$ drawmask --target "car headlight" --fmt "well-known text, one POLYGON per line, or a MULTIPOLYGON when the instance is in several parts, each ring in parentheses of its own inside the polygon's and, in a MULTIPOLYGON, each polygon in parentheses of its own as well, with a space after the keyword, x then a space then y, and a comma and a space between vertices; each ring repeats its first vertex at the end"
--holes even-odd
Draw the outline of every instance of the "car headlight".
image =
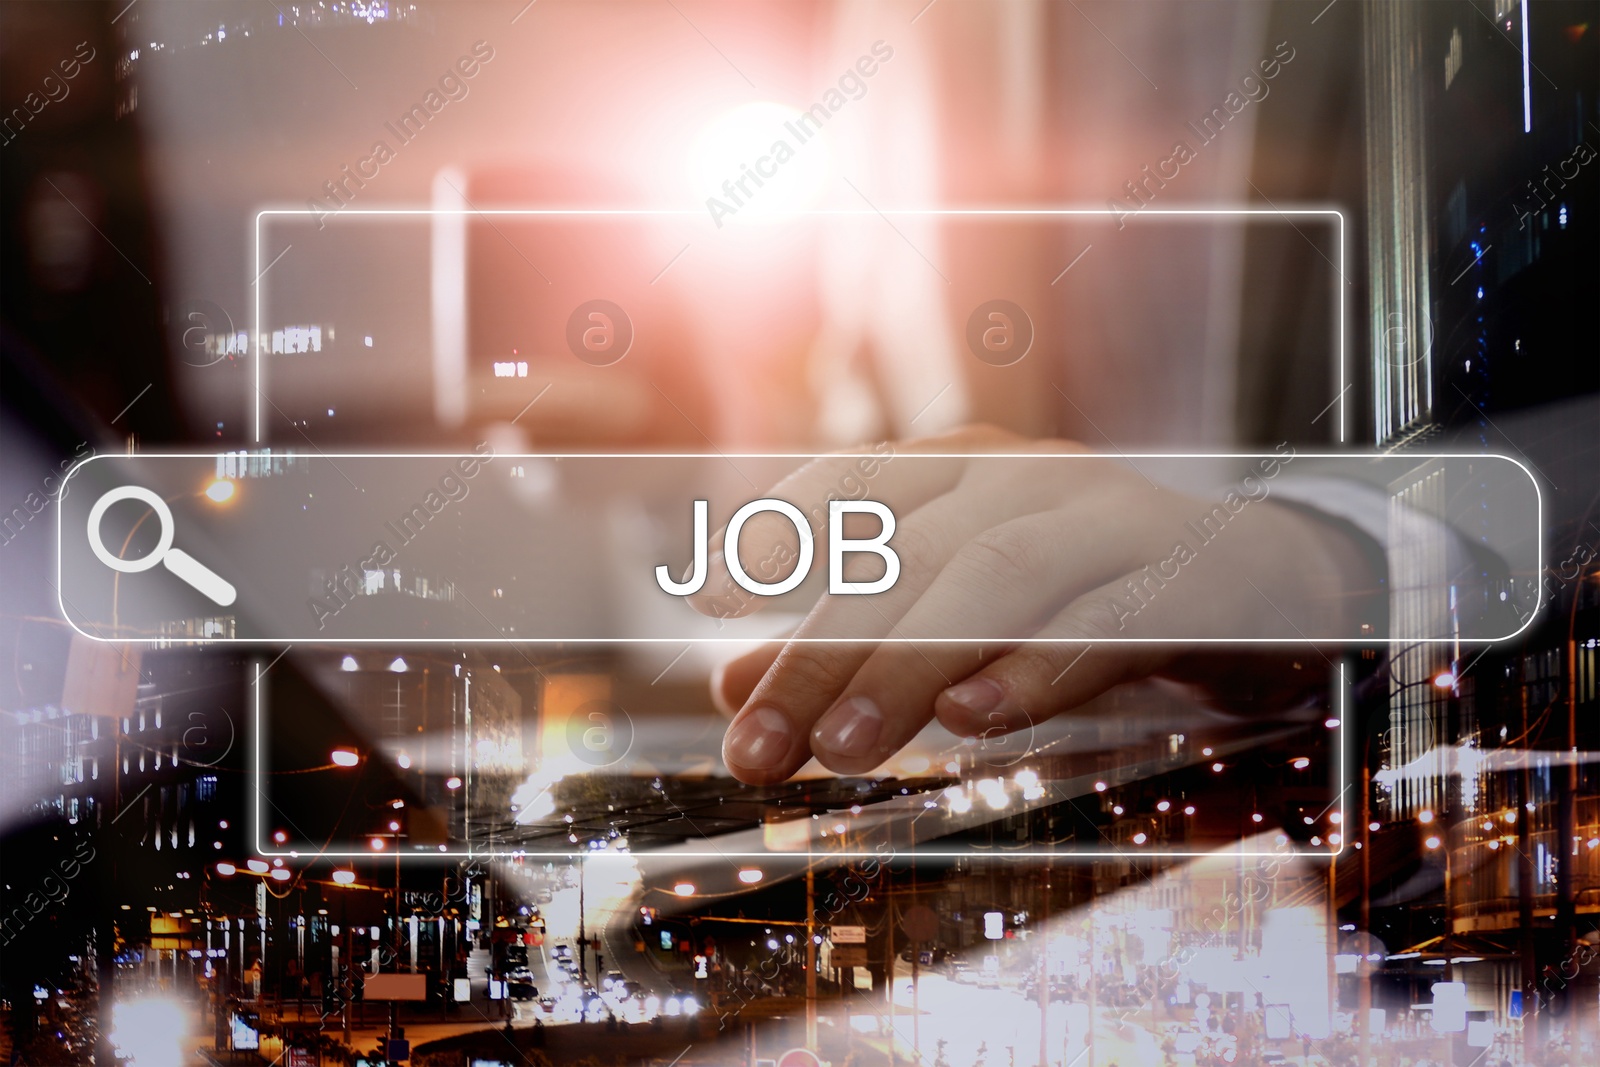
POLYGON ((676 1015, 680 1013, 681 1007, 681 1003, 678 997, 674 996, 667 999, 666 1004, 666 1013, 669 1015, 676 1015))
POLYGON ((682 1002, 682 1009, 685 1014, 695 1014, 698 1010, 698 1004, 695 998, 691 996, 685 996, 682 1002))

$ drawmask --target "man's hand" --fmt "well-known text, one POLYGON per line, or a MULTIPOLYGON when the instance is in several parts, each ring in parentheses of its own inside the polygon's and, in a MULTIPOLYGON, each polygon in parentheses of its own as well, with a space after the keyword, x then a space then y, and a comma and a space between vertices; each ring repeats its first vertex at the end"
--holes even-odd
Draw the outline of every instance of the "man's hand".
MULTIPOLYGON (((728 664, 714 680, 714 697, 725 710, 738 709, 724 741, 724 760, 737 779, 756 784, 783 781, 813 757, 839 773, 861 774, 881 764, 934 718, 960 737, 1021 728, 1077 706, 1123 682, 1159 674, 1199 682, 1215 680, 1219 654, 1194 655, 1206 643, 1264 638, 1308 642, 1345 638, 1356 631, 1351 590, 1375 584, 1364 557, 1336 527, 1252 493, 1213 538, 1201 542, 1193 523, 1217 502, 1158 486, 1123 461, 1081 456, 1089 449, 1065 441, 1030 441, 982 428, 894 446, 866 494, 888 505, 900 520, 892 543, 902 560, 901 578, 887 592, 861 596, 823 596, 788 642, 768 646, 728 664), (995 461, 981 456, 996 452, 1040 457, 995 461), (947 452, 963 458, 917 458, 947 452)), ((822 458, 800 469, 768 494, 794 503, 808 515, 826 515, 826 499, 852 473, 854 458, 822 458)), ((765 513, 745 525, 739 560, 754 575, 761 561, 794 560, 798 533, 787 520, 765 513)), ((706 590, 692 600, 706 614, 737 615, 757 610, 760 600, 734 587, 720 556, 712 557, 706 590)), ((882 560, 848 557, 845 579, 865 583, 881 574, 882 560)))

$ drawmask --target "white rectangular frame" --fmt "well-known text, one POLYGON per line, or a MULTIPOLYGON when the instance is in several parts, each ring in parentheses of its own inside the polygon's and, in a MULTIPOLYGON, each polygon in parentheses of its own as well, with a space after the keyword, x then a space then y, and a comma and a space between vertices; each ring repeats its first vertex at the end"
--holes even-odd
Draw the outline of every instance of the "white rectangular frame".
MULTIPOLYGON (((400 647, 441 644, 518 645, 584 644, 597 646, 627 644, 745 644, 750 636, 568 638, 564 637, 502 637, 319 638, 315 637, 184 637, 186 643, 229 645, 363 645, 400 647)), ((1493 637, 1364 637, 1357 634, 1342 638, 1268 637, 1097 637, 1093 639, 1004 638, 1008 643, 1136 645, 1153 644, 1300 646, 1313 644, 1406 645, 1494 644, 1516 638, 1533 624, 1544 604, 1543 585, 1538 585, 1534 609, 1514 632, 1493 637)), ((691 459, 752 460, 883 459, 878 453, 506 453, 498 459, 691 459)), ((917 459, 1023 459, 1034 461, 1054 455, 1071 460, 1099 459, 1129 462, 1138 459, 1277 459, 1277 453, 1255 452, 1175 453, 917 453, 917 459)), ((1412 461, 1444 459, 1502 460, 1520 469, 1534 489, 1537 502, 1535 541, 1537 553, 1535 574, 1544 571, 1543 490, 1533 472, 1521 460, 1498 453, 1404 453, 1412 461)), ((77 634, 101 642, 157 645, 173 641, 172 637, 108 637, 81 630, 66 611, 61 551, 65 514, 57 508, 56 588, 61 616, 77 634)), ((92 455, 74 464, 63 477, 60 495, 64 495, 74 474, 94 462, 154 459, 215 459, 230 452, 149 452, 134 456, 92 455)), ((969 644, 982 638, 919 638, 885 636, 859 639, 791 638, 796 643, 969 644)), ((318 451, 317 459, 472 459, 469 453, 329 453, 318 451)), ((1294 458, 1359 461, 1392 455, 1351 452, 1335 453, 1296 453, 1294 458)))
MULTIPOLYGON (((253 279, 251 342, 254 357, 251 405, 253 442, 262 441, 263 360, 261 350, 261 251, 262 219, 274 216, 312 215, 310 209, 269 209, 258 212, 254 221, 251 270, 253 279)), ((698 215, 698 209, 650 210, 571 210, 359 209, 339 213, 357 215, 461 216, 596 215, 623 216, 698 215)), ((1139 216, 1276 216, 1287 221, 1293 217, 1337 219, 1337 274, 1343 279, 1345 259, 1345 216, 1337 209, 1146 209, 1139 216)), ((804 212, 809 215, 950 216, 1113 216, 1118 212, 1089 209, 1013 210, 948 210, 886 211, 847 210, 804 212)), ((1351 384, 1347 381, 1346 300, 1341 286, 1337 303, 1337 392, 1331 404, 1337 407, 1337 441, 1342 444, 1347 440, 1345 399, 1351 384)), ((1345 782, 1347 739, 1345 665, 1340 663, 1337 690, 1340 751, 1338 781, 1345 782)), ((1207 856, 1215 852, 1149 852, 1130 856, 1121 851, 1073 850, 1071 858, 1110 857, 1114 858, 1207 856)), ((1237 852, 1242 856, 1302 857, 1335 859, 1344 852, 1344 837, 1337 851, 1237 852)), ((259 664, 253 682, 256 732, 256 797, 259 802, 260 771, 259 760, 260 697, 262 674, 259 664)), ((784 853, 729 853, 715 850, 708 852, 674 852, 670 855, 694 858, 716 857, 782 859, 784 853)), ((258 854, 265 856, 287 856, 264 850, 258 802, 252 820, 258 854)), ((912 856, 955 858, 971 855, 970 851, 935 851, 915 849, 912 856)), ((512 853, 482 853, 469 850, 438 853, 445 857, 498 856, 512 853)), ((542 858, 570 858, 570 852, 546 853, 521 851, 521 855, 542 858)), ((862 858, 877 853, 838 852, 840 858, 862 858)), ((371 853, 355 852, 318 854, 356 857, 371 853)), ((1339 804, 1347 787, 1342 787, 1329 807, 1339 804)), ((1023 859, 1041 855, 1029 852, 1023 859)))

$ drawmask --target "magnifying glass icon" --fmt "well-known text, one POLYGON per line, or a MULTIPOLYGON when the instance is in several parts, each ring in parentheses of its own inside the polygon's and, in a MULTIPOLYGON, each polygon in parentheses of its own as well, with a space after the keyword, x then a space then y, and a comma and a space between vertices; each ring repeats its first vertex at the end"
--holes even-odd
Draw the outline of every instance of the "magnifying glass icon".
POLYGON ((122 573, 136 573, 150 569, 159 564, 221 606, 229 606, 236 600, 237 592, 234 586, 181 549, 173 547, 175 522, 167 503, 151 490, 136 486, 124 486, 109 491, 102 495, 91 508, 87 523, 89 545, 97 558, 109 568, 122 573), (107 550, 101 538, 100 526, 106 511, 115 504, 127 500, 136 500, 150 506, 160 527, 159 542, 152 552, 139 559, 120 559, 107 550))

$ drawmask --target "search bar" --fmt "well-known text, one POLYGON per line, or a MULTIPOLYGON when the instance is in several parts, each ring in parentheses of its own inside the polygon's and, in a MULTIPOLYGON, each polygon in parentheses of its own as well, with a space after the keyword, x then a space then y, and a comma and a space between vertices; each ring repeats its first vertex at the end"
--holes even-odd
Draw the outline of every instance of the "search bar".
POLYGON ((1542 567, 1539 487, 1522 464, 1505 456, 1302 454, 1292 449, 1234 454, 924 453, 885 446, 842 455, 498 455, 488 448, 445 454, 243 452, 93 457, 71 471, 60 496, 59 587, 62 616, 86 636, 102 640, 349 644, 741 642, 795 636, 804 641, 1081 642, 1091 637, 1050 621, 1094 601, 1095 643, 1495 642, 1517 634, 1538 613, 1542 567), (1320 589, 1281 560, 1304 547, 1283 541, 1308 522, 1336 528, 1366 552, 1372 578, 1320 589))

